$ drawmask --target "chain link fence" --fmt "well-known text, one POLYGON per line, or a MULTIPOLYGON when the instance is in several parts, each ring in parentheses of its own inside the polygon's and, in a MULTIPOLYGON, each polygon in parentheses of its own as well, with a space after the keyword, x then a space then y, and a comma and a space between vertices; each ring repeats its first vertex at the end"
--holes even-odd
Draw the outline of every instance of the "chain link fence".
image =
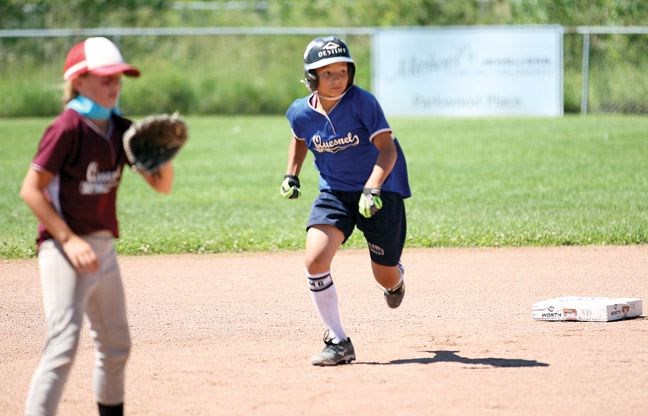
MULTIPOLYGON (((312 37, 328 34, 342 36, 349 41, 358 65, 358 85, 371 88, 371 39, 377 28, 266 28, 243 27, 238 28, 132 28, 25 30, 0 30, 0 116, 32 116, 56 114, 60 109, 60 78, 64 55, 71 44, 88 36, 108 36, 122 46, 128 59, 143 67, 146 77, 129 85, 122 104, 128 108, 129 100, 139 113, 177 110, 198 114, 281 114, 294 98, 306 92, 299 83, 303 48, 312 37)), ((564 32, 564 113, 613 113, 648 114, 648 27, 569 27, 564 32)))
POLYGON ((596 113, 618 113, 641 114, 648 113, 648 75, 645 70, 648 66, 648 27, 578 27, 566 29, 564 37, 565 105, 565 112, 596 113))

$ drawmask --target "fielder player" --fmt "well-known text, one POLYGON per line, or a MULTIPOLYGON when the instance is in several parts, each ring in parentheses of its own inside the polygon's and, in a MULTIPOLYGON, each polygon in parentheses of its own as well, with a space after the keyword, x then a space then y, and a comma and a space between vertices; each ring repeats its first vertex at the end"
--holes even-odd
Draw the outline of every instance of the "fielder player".
POLYGON ((336 288, 330 272, 332 261, 338 249, 350 236, 356 226, 363 233, 368 245, 374 279, 384 288, 384 296, 389 307, 396 308, 401 304, 405 293, 404 270, 400 261, 406 235, 406 218, 403 200, 411 195, 408 180, 405 158, 376 98, 368 92, 354 85, 355 65, 347 46, 341 39, 335 37, 315 38, 308 45, 304 54, 304 82, 312 93, 293 102, 286 114, 292 130, 292 139, 289 147, 286 173, 280 189, 283 197, 291 199, 300 197, 300 183, 298 177, 309 149, 313 153, 315 166, 319 172, 319 195, 313 203, 307 225, 305 263, 310 290, 318 312, 325 326, 324 349, 312 359, 312 365, 331 366, 349 362, 355 359, 354 348, 341 323, 336 288))
MULTIPOLYGON (((131 345, 126 313, 124 290, 112 240, 118 237, 118 223, 116 213, 116 196, 126 158, 121 137, 132 121, 120 116, 117 108, 122 75, 137 77, 140 73, 138 69, 124 62, 120 51, 109 39, 93 36, 73 46, 67 55, 64 68, 65 91, 64 95, 65 109, 45 131, 21 188, 20 195, 38 219, 38 258, 47 331, 47 342, 31 382, 26 403, 25 415, 55 415, 76 352, 84 315, 88 318, 96 349, 94 376, 94 390, 100 415, 123 415, 125 366, 131 345)), ((174 174, 172 164, 168 163, 155 175, 143 174, 149 185, 159 192, 167 193, 171 191, 174 174)))

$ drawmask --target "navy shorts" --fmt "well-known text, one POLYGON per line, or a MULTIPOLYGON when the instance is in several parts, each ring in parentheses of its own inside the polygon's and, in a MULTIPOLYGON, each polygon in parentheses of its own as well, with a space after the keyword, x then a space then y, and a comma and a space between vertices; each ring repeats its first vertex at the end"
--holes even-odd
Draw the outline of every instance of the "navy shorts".
POLYGON ((384 192, 380 195, 384 206, 375 215, 368 219, 363 217, 358 211, 358 203, 362 192, 347 192, 323 190, 313 203, 307 225, 307 229, 315 225, 325 224, 332 225, 341 230, 344 235, 344 243, 350 237, 354 230, 355 226, 363 233, 369 248, 371 260, 375 263, 386 266, 393 266, 398 264, 404 247, 406 235, 406 220, 405 209, 402 197, 396 193, 384 192))

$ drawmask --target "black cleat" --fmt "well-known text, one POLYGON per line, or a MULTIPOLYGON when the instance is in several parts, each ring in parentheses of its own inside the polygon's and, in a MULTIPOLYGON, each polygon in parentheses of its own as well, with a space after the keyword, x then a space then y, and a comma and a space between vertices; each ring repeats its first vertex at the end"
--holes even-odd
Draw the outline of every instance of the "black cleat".
POLYGON ((324 342, 326 345, 321 353, 313 357, 311 361, 312 365, 321 366, 332 366, 349 363, 356 359, 354 348, 349 337, 337 344, 333 344, 333 339, 329 337, 328 329, 324 334, 324 342))
POLYGON ((384 296, 387 304, 390 308, 394 309, 399 307, 404 297, 405 293, 405 283, 403 280, 400 285, 395 289, 384 289, 384 296))

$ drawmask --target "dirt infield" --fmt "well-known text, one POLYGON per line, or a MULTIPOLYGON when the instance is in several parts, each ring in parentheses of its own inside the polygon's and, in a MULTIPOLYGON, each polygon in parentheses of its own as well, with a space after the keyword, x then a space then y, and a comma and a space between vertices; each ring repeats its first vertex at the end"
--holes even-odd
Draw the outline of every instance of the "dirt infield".
MULTIPOLYGON (((531 304, 538 300, 565 295, 638 297, 648 300, 648 246, 496 249, 406 249, 403 259, 407 269, 407 295, 400 309, 389 310, 371 276, 366 252, 348 249, 339 253, 332 268, 340 299, 343 322, 356 347, 357 362, 334 368, 313 368, 309 363, 310 356, 322 348, 322 328, 309 296, 300 252, 229 255, 193 255, 120 258, 127 294, 133 346, 127 374, 127 413, 131 415, 380 415, 648 415, 648 318, 606 323, 541 322, 531 319, 531 304)), ((19 415, 44 340, 45 332, 36 260, 0 262, 0 415, 19 415)), ((91 384, 93 349, 86 325, 77 358, 64 394, 59 415, 95 415, 91 384)))

